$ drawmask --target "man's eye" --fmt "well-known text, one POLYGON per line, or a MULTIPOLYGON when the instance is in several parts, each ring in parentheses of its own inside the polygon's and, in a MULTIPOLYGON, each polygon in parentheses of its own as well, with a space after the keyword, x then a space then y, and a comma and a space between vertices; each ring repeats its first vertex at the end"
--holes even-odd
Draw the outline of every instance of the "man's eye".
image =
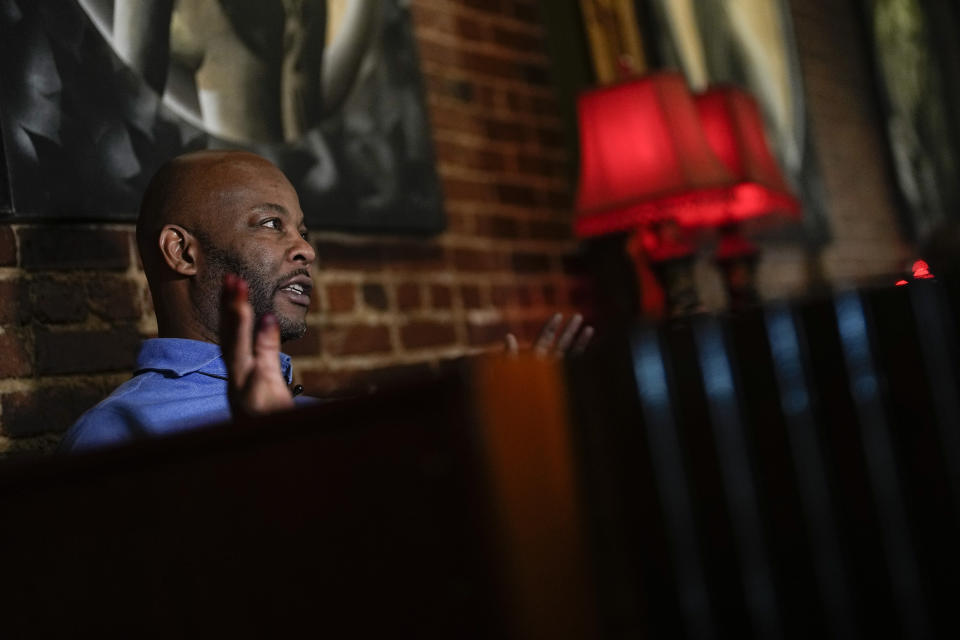
POLYGON ((308 241, 309 241, 308 232, 309 231, 300 231, 300 235, 303 240, 308 241))
POLYGON ((279 218, 273 218, 262 221, 261 225, 272 229, 276 229, 278 230, 282 228, 282 224, 279 218))

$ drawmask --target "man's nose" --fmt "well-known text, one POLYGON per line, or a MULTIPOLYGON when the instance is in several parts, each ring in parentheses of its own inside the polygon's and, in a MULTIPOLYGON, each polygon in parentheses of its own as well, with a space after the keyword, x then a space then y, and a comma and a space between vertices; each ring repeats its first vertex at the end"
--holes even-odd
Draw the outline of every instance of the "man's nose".
POLYGON ((291 249, 291 259, 295 262, 300 262, 308 265, 313 263, 316 258, 315 250, 311 243, 297 233, 296 238, 296 242, 291 249))

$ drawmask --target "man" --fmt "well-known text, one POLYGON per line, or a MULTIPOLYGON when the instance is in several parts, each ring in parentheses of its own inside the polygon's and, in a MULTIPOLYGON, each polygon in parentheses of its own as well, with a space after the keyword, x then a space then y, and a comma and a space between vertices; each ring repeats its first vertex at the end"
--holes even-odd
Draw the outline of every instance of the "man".
MULTIPOLYGON (((290 358, 279 351, 281 342, 303 336, 312 287, 311 269, 316 253, 307 240, 302 211, 294 188, 278 168, 256 154, 240 151, 200 151, 175 158, 160 168, 145 192, 137 224, 137 244, 154 303, 159 337, 145 342, 138 355, 134 377, 85 414, 68 431, 61 444, 61 451, 78 451, 180 432, 246 415, 256 415, 289 408, 297 404, 288 386, 292 379, 290 358)), ((593 334, 577 314, 561 332, 562 316, 555 314, 545 327, 533 349, 538 353, 559 355, 583 349, 593 334)), ((516 339, 506 336, 508 350, 516 351, 516 339)))
POLYGON ((191 429, 199 425, 229 420, 234 413, 258 414, 295 405, 287 386, 292 378, 290 358, 279 351, 280 342, 302 336, 312 287, 310 271, 316 255, 308 240, 297 194, 282 172, 266 160, 251 153, 235 151, 201 151, 176 158, 161 168, 145 191, 137 226, 138 248, 154 302, 159 338, 145 341, 139 353, 134 377, 81 417, 64 438, 60 450, 75 451, 191 429), (227 360, 220 354, 221 335, 227 360), (259 324, 254 343, 254 322, 259 324))

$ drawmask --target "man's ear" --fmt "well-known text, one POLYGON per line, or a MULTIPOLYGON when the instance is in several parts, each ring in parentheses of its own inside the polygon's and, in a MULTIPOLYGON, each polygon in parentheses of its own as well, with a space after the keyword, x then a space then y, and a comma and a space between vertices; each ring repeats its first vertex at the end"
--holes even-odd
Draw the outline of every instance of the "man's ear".
POLYGON ((170 269, 179 274, 186 276, 194 276, 197 271, 196 259, 199 248, 199 244, 191 233, 179 225, 169 224, 163 227, 159 236, 159 248, 163 259, 170 269))

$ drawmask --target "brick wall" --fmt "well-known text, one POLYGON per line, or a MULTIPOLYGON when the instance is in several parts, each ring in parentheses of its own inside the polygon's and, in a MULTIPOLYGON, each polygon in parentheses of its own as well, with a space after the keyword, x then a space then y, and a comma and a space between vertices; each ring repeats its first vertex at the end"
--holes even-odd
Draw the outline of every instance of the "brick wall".
MULTIPOLYGON (((528 340, 553 309, 568 311, 585 300, 585 282, 567 273, 576 243, 570 238, 571 195, 561 121, 552 87, 537 0, 468 1, 424 0, 412 4, 449 230, 431 239, 313 233, 319 261, 307 336, 285 346, 295 357, 296 375, 308 393, 320 395, 375 384, 389 377, 435 366, 439 361, 496 345, 509 330, 528 340)), ((73 419, 129 376, 138 341, 156 331, 145 280, 138 268, 131 225, 78 226, 17 224, 0 226, 0 450, 7 453, 50 448, 73 419)))
MULTIPOLYGON (((413 11, 449 227, 445 233, 428 239, 314 233, 319 262, 307 336, 288 345, 307 393, 323 395, 434 367, 442 360, 496 345, 508 330, 528 340, 551 311, 589 306, 590 286, 577 272, 576 245, 569 232, 572 189, 559 109, 549 80, 550 72, 536 0, 414 0, 413 11)), ((0 226, 0 453, 50 448, 76 416, 127 378, 139 338, 156 332, 144 279, 137 265, 131 225, 64 226, 15 224, 0 226)), ((870 70, 852 1, 796 0, 793 11, 814 138, 825 184, 833 241, 822 253, 813 254, 800 245, 767 246, 760 273, 763 294, 777 296, 802 291, 814 272, 832 279, 858 278, 896 270, 911 252, 901 240, 895 220, 895 202, 869 76, 870 70)), ((710 307, 724 304, 715 272, 705 259, 698 266, 698 278, 710 307)))

